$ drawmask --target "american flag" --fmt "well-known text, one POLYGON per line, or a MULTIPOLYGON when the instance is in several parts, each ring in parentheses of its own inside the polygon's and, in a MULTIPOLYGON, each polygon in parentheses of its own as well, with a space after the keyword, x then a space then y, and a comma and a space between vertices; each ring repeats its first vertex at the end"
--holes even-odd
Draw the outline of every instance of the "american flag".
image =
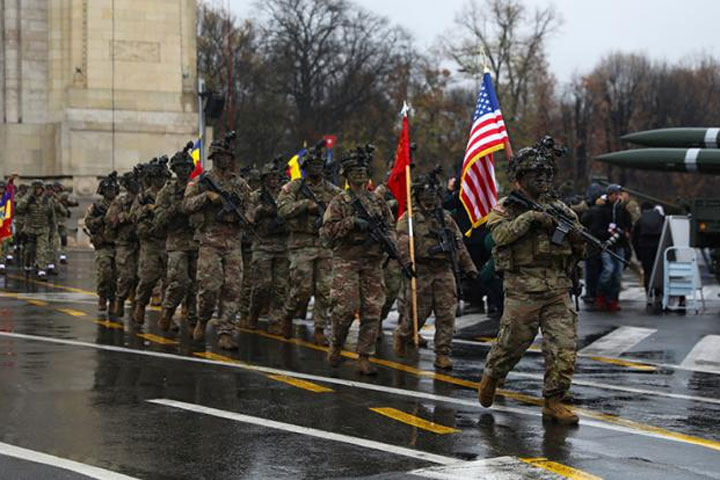
POLYGON ((468 214, 473 228, 485 222, 489 213, 497 202, 497 191, 494 168, 493 153, 504 148, 508 137, 497 97, 489 73, 485 73, 473 116, 473 121, 463 163, 460 185, 460 198, 468 214))

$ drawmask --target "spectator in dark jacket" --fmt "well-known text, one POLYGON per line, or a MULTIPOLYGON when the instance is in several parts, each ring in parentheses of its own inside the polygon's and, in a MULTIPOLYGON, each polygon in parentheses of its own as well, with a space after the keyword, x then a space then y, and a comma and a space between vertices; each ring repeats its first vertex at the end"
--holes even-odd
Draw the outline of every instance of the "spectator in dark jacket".
POLYGON ((642 265, 644 273, 644 285, 646 293, 648 292, 649 281, 651 276, 655 261, 665 218, 661 211, 648 202, 644 202, 641 206, 642 213, 639 219, 634 226, 632 234, 632 243, 635 250, 636 254, 642 265))

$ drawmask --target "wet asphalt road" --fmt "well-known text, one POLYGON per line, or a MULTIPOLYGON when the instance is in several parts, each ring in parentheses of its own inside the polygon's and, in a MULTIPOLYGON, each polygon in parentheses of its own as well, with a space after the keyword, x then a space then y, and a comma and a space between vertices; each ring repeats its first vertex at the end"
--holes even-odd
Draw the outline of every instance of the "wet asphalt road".
POLYGON ((711 356, 692 365, 683 362, 703 338, 720 334, 720 300, 710 298, 706 314, 649 316, 641 302, 625 302, 623 311, 615 315, 581 311, 580 348, 586 348, 620 328, 645 337, 610 356, 588 350, 579 359, 571 400, 581 416, 581 426, 573 428, 542 422, 538 405, 542 382, 542 355, 531 350, 509 377, 495 408, 485 410, 477 403, 475 390, 496 324, 480 314, 461 317, 453 355, 456 366, 452 372, 435 372, 431 349, 400 359, 392 353, 390 332, 395 322, 385 322, 385 339, 378 349, 379 375, 369 378, 356 375, 351 357, 336 371, 326 366, 324 350, 309 343, 310 322, 298 322, 294 341, 286 341, 257 331, 240 333, 240 351, 230 354, 190 341, 186 333, 164 335, 155 326, 159 312, 152 309, 142 330, 96 311, 91 253, 73 251, 70 264, 48 284, 25 280, 13 269, 0 283, 0 479, 60 478, 224 479, 235 478, 517 478, 720 479, 720 369, 711 356))

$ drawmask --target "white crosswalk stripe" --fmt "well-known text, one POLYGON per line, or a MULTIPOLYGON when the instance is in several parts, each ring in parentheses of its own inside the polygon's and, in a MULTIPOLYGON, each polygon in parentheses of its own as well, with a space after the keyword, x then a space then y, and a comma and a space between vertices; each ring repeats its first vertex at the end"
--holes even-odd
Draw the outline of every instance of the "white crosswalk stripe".
POLYGON ((716 373, 720 373, 720 335, 708 335, 701 339, 693 348, 680 365, 683 367, 697 371, 702 371, 716 373))
POLYGON ((607 356, 619 356, 626 352, 643 340, 658 331, 657 329, 637 327, 623 326, 616 329, 593 342, 589 345, 580 350, 580 354, 589 354, 607 356))

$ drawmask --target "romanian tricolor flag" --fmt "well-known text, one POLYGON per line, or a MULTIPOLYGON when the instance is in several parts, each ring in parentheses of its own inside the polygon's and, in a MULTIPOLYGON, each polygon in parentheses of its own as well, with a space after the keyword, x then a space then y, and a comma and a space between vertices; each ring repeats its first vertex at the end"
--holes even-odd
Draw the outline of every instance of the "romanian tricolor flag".
POLYGON ((0 200, 0 240, 7 238, 12 236, 12 221, 14 213, 14 185, 12 182, 8 182, 5 192, 0 200))
POLYGON ((202 142, 199 138, 195 143, 190 153, 192 159, 195 167, 191 174, 190 178, 195 178, 203 172, 203 168, 201 160, 201 156, 202 142))
POLYGON ((292 180, 303 178, 303 174, 300 167, 300 163, 302 159, 307 153, 307 148, 303 148, 292 157, 288 162, 287 166, 286 173, 290 178, 292 180))

